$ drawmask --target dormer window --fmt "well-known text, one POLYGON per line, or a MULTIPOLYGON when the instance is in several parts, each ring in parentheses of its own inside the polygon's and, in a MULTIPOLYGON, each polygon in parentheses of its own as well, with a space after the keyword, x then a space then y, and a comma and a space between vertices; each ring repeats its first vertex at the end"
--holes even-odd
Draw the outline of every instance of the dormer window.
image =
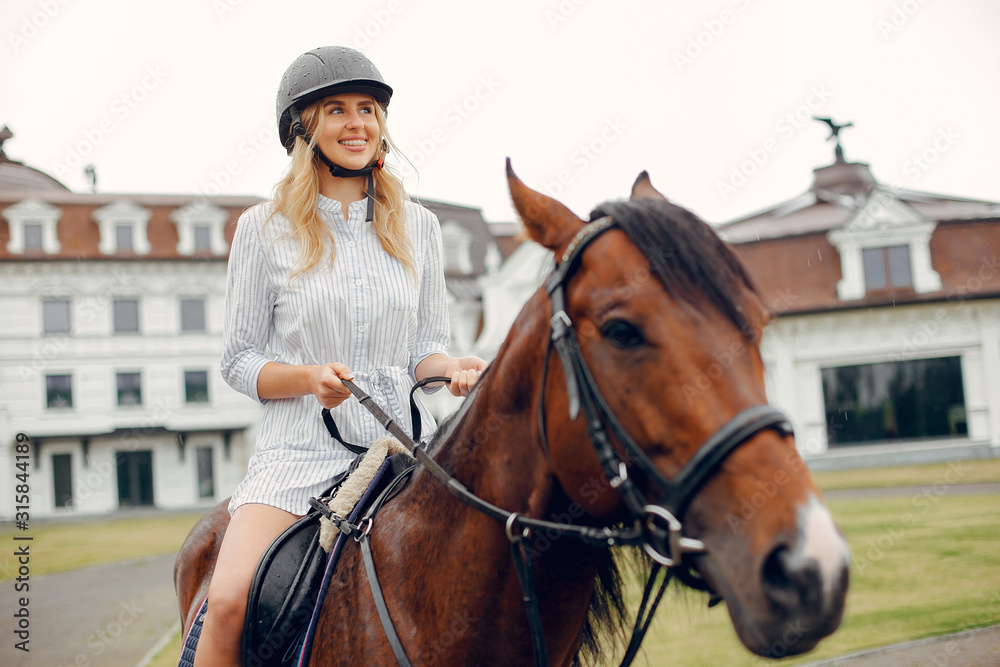
POLYGON ((936 225, 885 191, 875 190, 842 228, 829 232, 828 239, 840 254, 842 279, 837 285, 838 297, 843 301, 859 300, 872 293, 911 289, 919 295, 942 289, 941 277, 932 267, 929 244, 936 225))
POLYGON ((175 210, 170 217, 177 227, 178 235, 177 252, 182 255, 200 255, 209 254, 223 257, 228 251, 228 245, 225 239, 225 225, 228 219, 226 211, 204 201, 200 201, 175 210))
POLYGON ((57 223, 62 214, 60 209, 45 202, 35 199, 26 199, 3 210, 2 215, 8 221, 9 237, 7 248, 9 253, 17 255, 57 254, 61 247, 57 237, 57 223))
POLYGON ((913 285, 911 272, 909 246, 905 245, 890 246, 874 248, 863 248, 863 256, 866 287, 868 291, 912 289, 913 285))
POLYGON ((93 217, 98 223, 100 234, 99 250, 103 255, 128 254, 145 255, 150 252, 150 245, 147 236, 147 225, 151 215, 151 211, 126 200, 118 200, 95 211, 93 217))

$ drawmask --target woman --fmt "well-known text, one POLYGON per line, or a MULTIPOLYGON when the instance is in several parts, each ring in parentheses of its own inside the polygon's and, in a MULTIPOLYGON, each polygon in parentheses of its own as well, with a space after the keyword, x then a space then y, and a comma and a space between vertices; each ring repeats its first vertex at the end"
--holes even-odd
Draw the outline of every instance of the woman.
MULTIPOLYGON (((480 358, 447 356, 448 324, 438 219, 426 209, 407 200, 402 184, 383 164, 391 143, 385 125, 385 114, 392 91, 373 64, 357 50, 340 47, 322 47, 300 56, 284 73, 277 100, 279 136, 292 158, 289 172, 276 186, 274 200, 250 209, 241 216, 230 252, 222 374, 230 385, 266 406, 247 476, 236 489, 229 506, 232 518, 223 541, 209 591, 209 604, 195 660, 196 667, 240 665, 241 638, 250 583, 260 556, 273 539, 308 510, 308 498, 320 495, 332 477, 346 469, 353 455, 330 438, 320 418, 321 406, 330 408, 346 441, 367 444, 385 432, 350 395, 340 378, 353 379, 400 423, 409 426, 408 393, 416 379, 440 375, 451 377, 450 392, 467 396, 487 364, 480 358)), ((424 432, 434 427, 433 419, 423 410, 424 432)))

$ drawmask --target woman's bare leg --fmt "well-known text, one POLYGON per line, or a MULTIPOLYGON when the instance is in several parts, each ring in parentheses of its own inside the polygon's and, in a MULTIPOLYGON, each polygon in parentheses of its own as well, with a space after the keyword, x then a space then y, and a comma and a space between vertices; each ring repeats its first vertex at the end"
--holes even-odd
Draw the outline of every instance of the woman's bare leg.
POLYGON ((195 667, 239 667, 241 663, 242 634, 250 585, 260 557, 274 539, 299 517, 286 511, 264 504, 247 504, 239 506, 233 514, 222 543, 209 589, 209 603, 195 657, 195 667))

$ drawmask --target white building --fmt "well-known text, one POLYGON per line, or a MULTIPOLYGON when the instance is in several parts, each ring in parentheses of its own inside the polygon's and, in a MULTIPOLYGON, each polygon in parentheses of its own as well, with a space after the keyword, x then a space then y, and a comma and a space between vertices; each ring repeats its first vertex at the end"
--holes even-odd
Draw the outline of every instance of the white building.
POLYGON ((1000 204, 891 188, 877 182, 866 164, 844 162, 840 154, 833 164, 815 170, 812 188, 797 198, 721 226, 719 235, 732 244, 775 316, 765 332, 763 351, 769 400, 792 415, 798 443, 812 470, 986 458, 1000 456, 1000 204))
POLYGON ((0 307, 6 315, 0 327, 0 519, 13 519, 16 473, 28 473, 31 517, 102 512, 145 506, 164 508, 211 506, 228 495, 244 473, 260 408, 225 385, 218 373, 228 244, 238 214, 257 200, 230 197, 196 201, 191 197, 74 194, 50 177, 6 158, 0 150, 0 307), (29 467, 17 469, 13 449, 19 433, 30 437, 29 467))

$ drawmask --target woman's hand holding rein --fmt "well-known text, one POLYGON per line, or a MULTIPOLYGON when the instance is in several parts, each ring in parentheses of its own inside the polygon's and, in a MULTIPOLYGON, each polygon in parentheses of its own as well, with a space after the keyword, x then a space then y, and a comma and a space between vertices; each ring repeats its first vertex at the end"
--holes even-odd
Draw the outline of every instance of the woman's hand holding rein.
POLYGON ((334 408, 343 402, 352 395, 339 378, 353 379, 353 375, 348 367, 338 361, 317 365, 296 365, 268 362, 263 367, 258 377, 257 385, 258 397, 262 399, 273 399, 292 398, 313 394, 324 408, 334 408))

